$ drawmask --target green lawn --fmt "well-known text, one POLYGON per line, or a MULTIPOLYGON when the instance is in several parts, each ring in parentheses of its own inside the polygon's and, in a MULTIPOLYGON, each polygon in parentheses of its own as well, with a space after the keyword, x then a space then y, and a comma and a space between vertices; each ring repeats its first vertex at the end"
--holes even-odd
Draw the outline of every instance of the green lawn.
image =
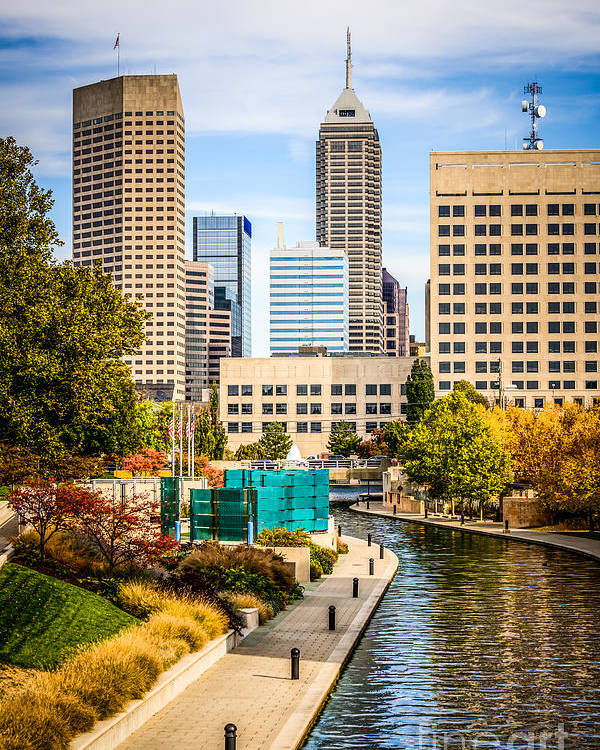
POLYGON ((79 645, 104 640, 137 621, 98 595, 62 581, 9 562, 0 571, 0 662, 23 667, 50 668, 59 664, 79 645))

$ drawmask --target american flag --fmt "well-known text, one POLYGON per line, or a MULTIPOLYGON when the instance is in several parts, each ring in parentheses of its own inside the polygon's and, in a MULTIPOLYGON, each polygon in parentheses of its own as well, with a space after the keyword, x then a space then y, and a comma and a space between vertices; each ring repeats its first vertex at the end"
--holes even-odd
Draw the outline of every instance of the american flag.
POLYGON ((169 424, 168 435, 170 440, 173 440, 175 430, 174 417, 172 416, 169 424))
POLYGON ((177 433, 177 438, 181 440, 182 434, 182 412, 180 411, 178 420, 177 433))
POLYGON ((190 417, 189 409, 188 412, 186 426, 186 438, 189 442, 191 432, 190 417))
POLYGON ((195 414, 193 410, 192 411, 192 417, 191 422, 190 433, 193 439, 195 432, 195 414))
POLYGON ((120 34, 118 34, 114 45, 113 50, 120 46, 120 34))

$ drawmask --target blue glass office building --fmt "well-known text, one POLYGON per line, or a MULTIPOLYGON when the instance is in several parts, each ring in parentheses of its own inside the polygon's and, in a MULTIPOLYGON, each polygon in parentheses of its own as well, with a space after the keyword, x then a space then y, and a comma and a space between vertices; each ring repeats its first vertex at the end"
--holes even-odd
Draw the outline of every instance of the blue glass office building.
POLYGON ((209 263, 214 267, 215 299, 229 300, 227 304, 240 305, 241 330, 232 332, 232 356, 251 356, 251 243, 252 229, 250 221, 243 215, 210 215, 193 217, 193 260, 209 263), (220 286, 228 290, 228 294, 217 292, 220 286))

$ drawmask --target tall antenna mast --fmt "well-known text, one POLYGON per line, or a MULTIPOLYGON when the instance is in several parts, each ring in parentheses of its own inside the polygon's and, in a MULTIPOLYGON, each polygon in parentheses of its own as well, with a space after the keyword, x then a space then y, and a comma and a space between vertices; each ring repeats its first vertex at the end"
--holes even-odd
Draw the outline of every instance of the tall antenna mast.
POLYGON ((351 36, 349 27, 347 27, 347 47, 346 70, 346 89, 352 89, 352 73, 351 50, 351 36))
POLYGON ((528 83, 524 88, 524 94, 531 94, 530 101, 523 99, 521 105, 523 114, 529 112, 531 120, 531 131, 528 138, 524 138, 522 146, 523 150, 542 150, 544 146, 542 138, 538 137, 537 130, 537 119, 542 118, 546 115, 546 109, 544 105, 538 104, 538 95, 542 93, 542 87, 536 82, 528 83))

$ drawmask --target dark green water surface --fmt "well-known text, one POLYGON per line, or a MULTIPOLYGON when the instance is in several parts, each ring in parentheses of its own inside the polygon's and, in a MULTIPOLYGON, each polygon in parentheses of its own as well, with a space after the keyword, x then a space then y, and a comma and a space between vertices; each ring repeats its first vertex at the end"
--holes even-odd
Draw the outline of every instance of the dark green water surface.
POLYGON ((600 749, 600 564, 585 557, 537 546, 354 513, 336 505, 333 510, 345 533, 364 538, 370 532, 399 556, 399 570, 305 744, 309 750, 368 748, 435 750, 488 750, 492 748, 545 748, 600 749))

